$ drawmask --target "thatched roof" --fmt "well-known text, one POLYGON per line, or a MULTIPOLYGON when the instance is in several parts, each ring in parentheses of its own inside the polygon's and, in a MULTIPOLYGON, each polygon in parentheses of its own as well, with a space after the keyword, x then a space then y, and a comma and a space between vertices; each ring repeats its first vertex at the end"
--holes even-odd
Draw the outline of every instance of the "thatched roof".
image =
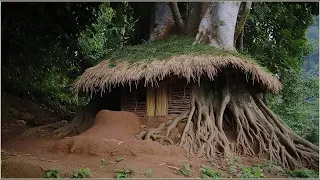
MULTIPOLYGON (((152 50, 152 45, 146 45, 134 46, 131 48, 122 50, 112 57, 99 63, 95 66, 87 69, 76 81, 73 86, 73 91, 77 94, 81 91, 86 93, 103 92, 115 86, 130 84, 128 85, 136 84, 143 79, 145 84, 156 85, 158 81, 163 80, 166 76, 175 75, 186 78, 188 82, 192 80, 198 81, 202 75, 206 75, 212 80, 217 73, 227 66, 240 70, 245 74, 250 74, 253 82, 260 83, 263 87, 272 92, 276 92, 280 90, 281 84, 276 77, 260 66, 250 58, 235 53, 231 53, 214 50, 214 52, 210 46, 210 50, 200 51, 205 48, 196 49, 197 47, 191 45, 191 42, 183 42, 183 47, 178 47, 181 49, 185 48, 186 52, 182 53, 172 49, 177 47, 177 44, 162 42, 166 46, 159 46, 152 50), (160 53, 166 53, 166 56, 165 56, 160 53), (141 56, 140 52, 146 56, 141 56), (140 56, 142 60, 137 60, 140 56), (184 47, 186 46, 190 46, 189 48, 184 47), (120 56, 119 54, 124 54, 120 56)), ((202 46, 207 48, 207 46, 201 45, 202 46)))

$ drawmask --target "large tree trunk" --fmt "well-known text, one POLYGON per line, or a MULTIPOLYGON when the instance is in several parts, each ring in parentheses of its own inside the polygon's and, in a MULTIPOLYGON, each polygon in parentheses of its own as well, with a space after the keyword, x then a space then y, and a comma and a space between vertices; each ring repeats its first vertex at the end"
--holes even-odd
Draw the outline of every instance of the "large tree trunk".
POLYGON ((156 2, 158 3, 154 3, 154 14, 152 15, 153 19, 152 20, 152 24, 150 36, 149 40, 151 41, 156 40, 167 38, 174 25, 174 20, 169 6, 168 3, 164 2, 156 2))
POLYGON ((214 2, 212 3, 208 3, 207 5, 203 6, 203 10, 204 14, 200 23, 198 30, 198 34, 196 35, 195 44, 205 42, 203 43, 209 42, 209 44, 215 47, 220 49, 231 50, 235 50, 234 45, 234 36, 238 13, 241 2, 214 2))
MULTIPOLYGON (((277 160, 282 162, 283 166, 293 168, 301 166, 310 167, 318 167, 319 160, 318 147, 300 137, 294 132, 267 107, 263 99, 263 94, 260 94, 245 81, 240 78, 242 74, 235 74, 230 70, 225 69, 225 74, 216 77, 212 86, 210 82, 203 82, 202 86, 194 85, 192 89, 191 109, 177 117, 177 118, 161 124, 156 128, 141 132, 137 137, 147 140, 158 140, 163 143, 176 144, 183 148, 190 156, 195 155, 199 157, 210 158, 223 154, 226 157, 233 153, 250 155, 251 156, 267 154, 271 160, 277 160), (174 141, 175 137, 170 136, 171 130, 176 127, 180 123, 185 124, 185 129, 180 133, 182 134, 178 141, 174 141), (209 97, 203 92, 211 92, 209 97), (230 131, 234 138, 230 137, 230 131)), ((235 50, 235 42, 241 32, 243 36, 243 28, 251 6, 251 2, 245 3, 243 14, 236 28, 238 14, 240 6, 240 2, 214 2, 212 3, 202 3, 199 27, 194 43, 207 43, 219 49, 231 50, 235 50)), ((178 22, 178 28, 188 29, 182 20, 176 5, 169 5, 174 15, 167 13, 165 16, 178 22)), ((193 17, 187 16, 186 22, 193 22, 190 24, 198 24, 194 21, 197 16, 193 17)))

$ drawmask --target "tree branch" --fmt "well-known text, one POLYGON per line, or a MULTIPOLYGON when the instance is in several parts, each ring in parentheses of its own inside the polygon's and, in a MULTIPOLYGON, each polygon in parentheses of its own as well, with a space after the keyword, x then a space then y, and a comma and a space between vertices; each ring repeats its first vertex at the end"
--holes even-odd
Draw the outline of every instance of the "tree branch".
POLYGON ((180 32, 182 32, 184 27, 184 23, 180 13, 179 8, 177 2, 169 2, 169 5, 172 12, 172 14, 174 18, 174 20, 180 32))
POLYGON ((186 31, 186 34, 197 34, 198 29, 201 19, 201 3, 199 2, 190 2, 188 6, 189 6, 188 9, 185 20, 185 26, 184 30, 186 31))
POLYGON ((234 41, 235 43, 236 41, 244 27, 246 21, 249 13, 250 11, 251 5, 252 7, 252 2, 245 2, 246 4, 244 7, 244 11, 242 15, 238 25, 237 26, 235 30, 234 41))

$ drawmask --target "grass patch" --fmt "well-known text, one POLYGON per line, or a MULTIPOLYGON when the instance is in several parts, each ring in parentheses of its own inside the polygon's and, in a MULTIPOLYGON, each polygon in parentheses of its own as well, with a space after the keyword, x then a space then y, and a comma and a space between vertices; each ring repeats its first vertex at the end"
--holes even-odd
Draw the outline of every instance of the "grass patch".
POLYGON ((245 178, 265 178, 265 177, 261 168, 259 167, 252 167, 244 166, 242 169, 242 176, 240 177, 245 178))
POLYGON ((52 169, 46 170, 45 173, 45 178, 61 178, 60 171, 59 169, 54 168, 52 169))
POLYGON ((145 177, 150 178, 152 178, 152 169, 148 169, 148 170, 144 172, 145 177))
POLYGON ((191 175, 191 170, 190 165, 191 164, 187 163, 183 166, 183 168, 179 170, 179 173, 187 177, 190 177, 191 175))
POLYGON ((213 179, 217 178, 221 178, 221 173, 213 170, 211 168, 203 166, 204 167, 200 168, 200 177, 203 178, 207 179, 208 178, 215 178, 213 179))
POLYGON ((115 178, 118 179, 124 179, 132 177, 130 176, 133 175, 134 171, 130 169, 119 169, 115 171, 117 172, 116 173, 115 178))
POLYGON ((80 169, 75 170, 72 176, 70 177, 73 178, 87 178, 92 177, 92 174, 90 169, 88 168, 82 169, 84 168, 80 168, 80 169))
POLYGON ((227 56, 232 55, 238 57, 243 58, 254 61, 250 56, 241 54, 233 51, 227 51, 218 49, 206 44, 202 44, 192 45, 194 41, 194 37, 178 36, 172 36, 163 40, 159 40, 152 42, 146 42, 142 44, 133 46, 126 46, 118 50, 103 58, 103 60, 107 59, 111 59, 111 61, 124 60, 131 62, 144 61, 148 61, 156 59, 161 60, 167 59, 173 56, 184 55, 218 55, 227 56))

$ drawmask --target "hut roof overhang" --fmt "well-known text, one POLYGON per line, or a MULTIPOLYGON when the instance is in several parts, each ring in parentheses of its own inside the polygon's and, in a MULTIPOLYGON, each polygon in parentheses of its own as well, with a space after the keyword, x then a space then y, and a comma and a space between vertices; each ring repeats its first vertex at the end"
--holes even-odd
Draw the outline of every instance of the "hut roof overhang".
POLYGON ((165 42, 160 42, 160 44, 152 49, 152 45, 142 45, 130 47, 119 52, 114 56, 97 64, 97 65, 87 69, 74 83, 72 89, 74 93, 78 94, 80 92, 91 93, 99 92, 103 93, 107 90, 120 85, 137 85, 139 81, 144 80, 144 85, 150 84, 152 86, 157 86, 157 82, 162 80, 166 77, 174 75, 185 78, 188 82, 192 81, 200 81, 200 78, 205 75, 212 81, 217 73, 227 67, 231 67, 251 76, 250 80, 263 86, 267 90, 275 93, 281 89, 281 84, 275 76, 262 67, 251 58, 239 54, 234 52, 217 51, 212 48, 208 49, 208 45, 192 46, 190 40, 187 42, 179 42, 183 44, 176 44, 165 42), (174 48, 184 49, 185 51, 176 52, 174 48), (177 46, 184 44, 182 48, 177 46), (145 57, 140 55, 145 53, 145 57), (185 46, 189 46, 187 49, 185 46))

